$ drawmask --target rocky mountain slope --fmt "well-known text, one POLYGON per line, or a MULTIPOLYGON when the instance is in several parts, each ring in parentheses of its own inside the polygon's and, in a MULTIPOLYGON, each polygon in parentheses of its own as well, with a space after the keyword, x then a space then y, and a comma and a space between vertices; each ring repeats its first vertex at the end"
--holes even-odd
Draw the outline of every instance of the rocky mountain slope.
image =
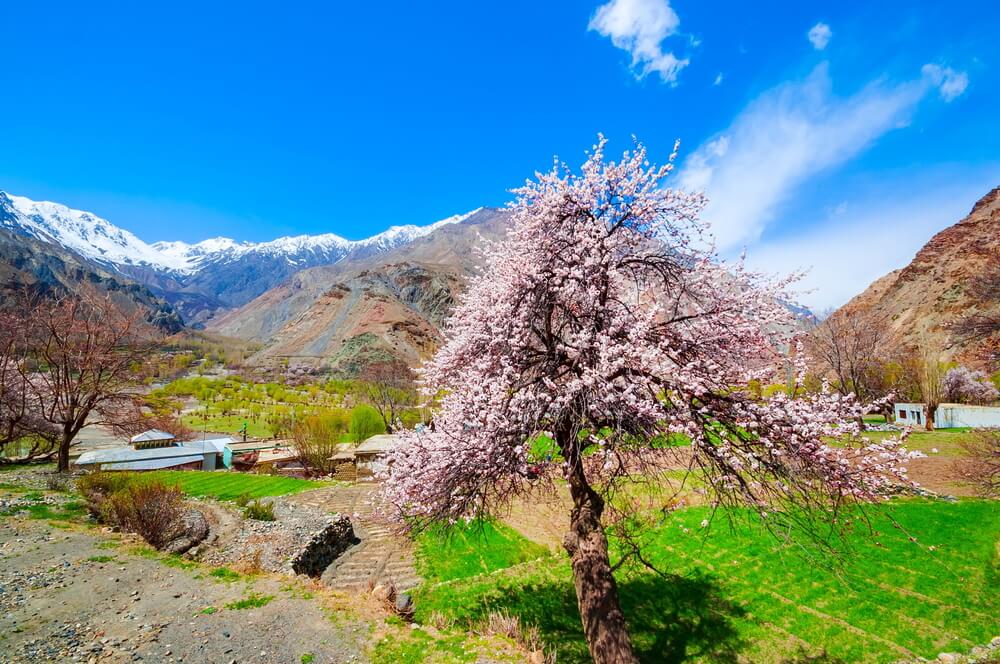
POLYGON ((287 237, 263 243, 237 242, 228 238, 216 238, 193 244, 181 242, 160 242, 148 244, 133 234, 96 215, 51 202, 39 202, 0 191, 0 227, 16 235, 54 244, 110 271, 143 284, 175 306, 189 323, 201 324, 224 310, 242 305, 304 269, 321 265, 329 265, 344 259, 360 259, 385 253, 446 226, 460 222, 476 212, 453 216, 426 226, 405 225, 396 226, 365 240, 351 241, 333 234, 287 237))
POLYGON ((501 238, 506 229, 507 217, 505 211, 483 208, 459 223, 444 225, 427 235, 379 256, 352 255, 334 265, 306 269, 238 309, 213 320, 208 329, 223 335, 261 342, 266 346, 253 360, 265 364, 281 361, 331 366, 350 372, 368 361, 395 356, 413 365, 432 354, 440 341, 440 329, 464 284, 480 263, 477 249, 484 241, 501 238))
MULTIPOLYGON (((1000 258, 1000 187, 996 187, 977 202, 967 217, 932 237, 906 267, 892 272, 879 279, 834 314, 838 316, 848 316, 863 312, 871 312, 887 320, 892 343, 899 348, 927 345, 942 352, 945 359, 960 359, 974 364, 979 349, 977 343, 954 345, 946 326, 961 316, 976 310, 977 304, 970 298, 969 289, 973 279, 1000 258)), ((1000 301, 986 305, 993 310, 1000 309, 1000 301)))
POLYGON ((149 288, 126 279, 72 252, 47 242, 14 234, 0 227, 0 303, 14 302, 13 296, 26 293, 34 295, 61 295, 89 289, 100 295, 109 294, 120 305, 128 310, 141 309, 146 312, 146 318, 169 334, 183 329, 182 319, 170 304, 155 295, 149 288))

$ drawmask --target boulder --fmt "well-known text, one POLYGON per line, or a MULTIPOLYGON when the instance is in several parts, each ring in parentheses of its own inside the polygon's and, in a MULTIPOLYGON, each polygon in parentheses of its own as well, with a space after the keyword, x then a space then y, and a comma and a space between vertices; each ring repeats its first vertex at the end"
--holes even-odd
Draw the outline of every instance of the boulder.
POLYGON ((178 535, 163 548, 163 552, 175 554, 184 554, 205 540, 210 530, 208 522, 203 513, 195 509, 186 511, 182 518, 182 525, 178 535))
POLYGON ((412 596, 406 593, 400 593, 396 595, 395 605, 395 609, 398 614, 408 619, 412 618, 414 612, 414 608, 412 596))

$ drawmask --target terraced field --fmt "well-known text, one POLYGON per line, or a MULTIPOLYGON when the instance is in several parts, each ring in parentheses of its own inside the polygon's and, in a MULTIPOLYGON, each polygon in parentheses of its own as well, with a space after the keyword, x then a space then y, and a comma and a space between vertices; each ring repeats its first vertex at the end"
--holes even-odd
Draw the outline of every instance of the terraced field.
POLYGON ((209 497, 221 500, 232 500, 244 494, 254 498, 285 495, 322 487, 322 482, 286 477, 229 472, 177 471, 157 471, 143 474, 143 477, 157 480, 178 486, 186 494, 198 497, 209 497))
MULTIPOLYGON (((703 661, 785 662, 817 658, 821 661, 890 662, 918 656, 933 658, 940 652, 964 652, 1000 634, 1000 563, 997 546, 1000 535, 1000 503, 969 500, 956 503, 908 500, 894 503, 869 523, 858 521, 853 532, 834 542, 839 554, 830 565, 827 557, 811 557, 809 548, 781 542, 751 521, 733 529, 717 518, 707 530, 700 525, 709 512, 698 507, 678 512, 650 537, 649 556, 662 575, 634 568, 620 575, 622 597, 637 648, 644 662, 703 661)), ((589 662, 582 636, 569 567, 563 555, 513 566, 501 572, 436 583, 427 582, 417 592, 418 621, 438 612, 461 624, 482 620, 492 611, 505 611, 538 628, 543 639, 557 650, 559 662, 589 662)), ((431 552, 418 549, 418 567, 425 564, 431 552)))

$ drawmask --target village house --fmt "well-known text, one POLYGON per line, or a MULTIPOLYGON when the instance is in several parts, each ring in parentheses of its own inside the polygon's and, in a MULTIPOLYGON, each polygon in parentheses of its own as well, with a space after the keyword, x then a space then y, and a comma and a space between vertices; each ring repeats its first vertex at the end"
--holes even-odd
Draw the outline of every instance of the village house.
POLYGON ((351 480, 372 479, 380 472, 387 468, 387 455, 402 444, 402 439, 399 435, 391 434, 380 434, 370 437, 355 447, 348 444, 340 445, 337 453, 332 456, 330 460, 339 462, 336 469, 335 476, 339 479, 351 480))
MULTIPOLYGON (((934 423, 935 428, 957 428, 961 427, 980 428, 1000 427, 1000 407, 992 406, 980 406, 964 404, 946 403, 939 405, 935 414, 934 423)), ((894 415, 896 424, 907 426, 922 426, 926 424, 927 416, 926 404, 920 403, 896 403, 893 407, 894 415)))
POLYGON ((258 472, 272 468, 279 469, 286 469, 292 466, 298 466, 298 459, 299 455, 289 440, 259 440, 237 443, 233 443, 229 446, 233 455, 233 465, 237 470, 258 472))
POLYGON ((211 470, 231 467, 232 451, 229 447, 233 440, 228 438, 178 442, 172 434, 156 430, 150 430, 133 437, 126 447, 86 451, 74 462, 77 467, 92 470, 117 471, 143 471, 169 469, 174 470, 211 470))

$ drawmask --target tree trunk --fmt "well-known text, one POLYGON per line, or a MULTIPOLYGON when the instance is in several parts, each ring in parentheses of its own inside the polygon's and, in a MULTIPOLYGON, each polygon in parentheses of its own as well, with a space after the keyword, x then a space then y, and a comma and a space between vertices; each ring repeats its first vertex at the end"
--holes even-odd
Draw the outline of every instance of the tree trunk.
POLYGON ((933 404, 927 403, 927 409, 925 423, 925 431, 933 431, 935 426, 935 420, 937 408, 937 404, 933 404))
POLYGON ((570 478, 570 488, 574 503, 571 518, 571 528, 564 539, 564 545, 571 558, 579 609, 589 650, 595 664, 634 664, 638 662, 634 654, 624 615, 621 609, 617 587, 610 564, 607 539, 601 523, 601 517, 604 507, 604 501, 586 482, 581 469, 570 478))
POLYGON ((70 448, 73 436, 65 432, 59 441, 59 447, 57 457, 57 471, 61 473, 69 471, 69 456, 70 448))

